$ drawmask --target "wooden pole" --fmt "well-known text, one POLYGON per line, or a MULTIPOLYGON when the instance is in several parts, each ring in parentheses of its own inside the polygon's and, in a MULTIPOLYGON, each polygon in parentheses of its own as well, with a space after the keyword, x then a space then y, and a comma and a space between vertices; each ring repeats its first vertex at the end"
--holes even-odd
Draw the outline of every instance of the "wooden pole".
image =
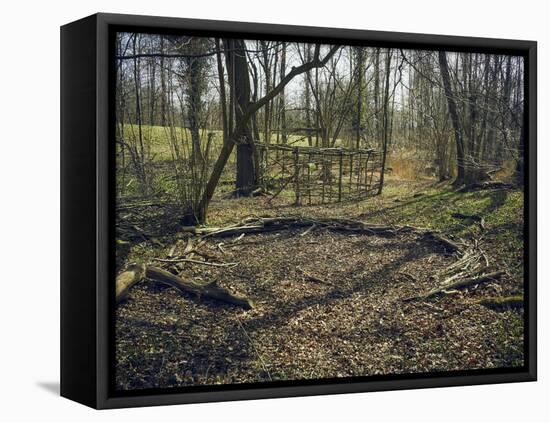
POLYGON ((333 187, 332 168, 333 163, 332 156, 333 155, 328 156, 330 157, 328 172, 328 176, 329 182, 328 180, 329 186, 329 202, 332 202, 333 194, 333 187))
POLYGON ((325 195, 326 175, 326 167, 327 165, 325 156, 321 153, 322 171, 321 169, 322 179, 322 188, 321 203, 324 204, 325 200, 325 195))
POLYGON ((377 167, 376 160, 376 153, 373 153, 373 164, 372 164, 370 176, 369 181, 369 186, 372 186, 374 172, 376 165, 377 167))
POLYGON ((312 157, 311 153, 309 154, 308 155, 307 174, 307 179, 308 189, 307 187, 308 193, 308 204, 311 205, 311 173, 312 157))
POLYGON ((362 177, 361 179, 362 174, 363 154, 359 152, 358 165, 357 185, 357 195, 360 196, 361 187, 361 183, 362 177))
POLYGON ((353 178, 353 161, 354 153, 350 153, 349 174, 350 172, 349 181, 349 195, 351 195, 353 178))
POLYGON ((294 168, 295 190, 295 204, 298 205, 300 204, 300 190, 299 169, 299 154, 298 149, 296 146, 294 149, 294 168))
POLYGON ((285 173, 285 164, 286 154, 286 150, 283 150, 282 155, 282 163, 281 176, 284 181, 285 173))
POLYGON ((367 156, 365 166, 365 179, 364 183, 365 189, 365 195, 368 195, 369 188, 368 173, 368 167, 370 155, 370 153, 367 153, 367 156))
POLYGON ((341 202, 342 198, 342 193, 343 165, 343 151, 340 151, 339 156, 339 172, 338 191, 338 202, 341 202))

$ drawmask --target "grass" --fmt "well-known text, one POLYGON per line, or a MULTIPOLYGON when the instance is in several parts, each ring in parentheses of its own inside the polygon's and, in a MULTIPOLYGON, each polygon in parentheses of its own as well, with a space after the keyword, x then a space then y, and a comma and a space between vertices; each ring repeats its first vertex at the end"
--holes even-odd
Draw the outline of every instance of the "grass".
MULTIPOLYGON (((324 216, 344 216, 376 223, 419 226, 442 231, 458 236, 468 235, 476 225, 472 222, 466 222, 452 217, 453 212, 483 216, 489 227, 521 226, 523 219, 523 194, 520 190, 508 191, 497 191, 491 190, 462 193, 455 190, 448 184, 435 184, 433 180, 407 181, 394 178, 388 178, 382 194, 356 202, 345 202, 311 206, 293 207, 289 206, 289 199, 282 194, 279 201, 273 201, 273 207, 268 207, 265 200, 244 198, 233 200, 228 210, 228 204, 218 199, 214 204, 209 222, 217 225, 237 220, 250 214, 272 213, 276 211, 287 213, 320 214, 324 216)), ((517 242, 514 247, 522 247, 517 242)))
MULTIPOLYGON (((145 147, 150 150, 150 154, 154 161, 164 161, 172 159, 169 142, 170 136, 170 131, 169 127, 145 125, 142 125, 142 134, 145 147)), ((211 130, 207 131, 201 131, 201 145, 206 145, 207 135, 210 132, 215 134, 213 139, 214 145, 213 151, 216 152, 221 149, 223 138, 221 130, 211 130)), ((294 134, 287 134, 287 143, 296 146, 308 146, 308 139, 302 135, 294 134)), ((129 124, 124 124, 124 131, 126 139, 136 140, 138 136, 138 129, 137 125, 129 124)), ((190 144, 191 134, 188 128, 176 127, 175 133, 179 140, 189 140, 190 144)), ((272 132, 271 139, 271 143, 277 143, 277 134, 272 132)), ((344 142, 340 139, 336 139, 336 145, 340 145, 344 142)), ((260 131, 260 138, 263 143, 264 135, 260 131)))

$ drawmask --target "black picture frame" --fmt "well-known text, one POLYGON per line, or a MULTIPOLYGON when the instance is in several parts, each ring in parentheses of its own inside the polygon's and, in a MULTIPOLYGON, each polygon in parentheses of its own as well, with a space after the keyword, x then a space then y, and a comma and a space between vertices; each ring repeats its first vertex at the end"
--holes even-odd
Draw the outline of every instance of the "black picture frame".
POLYGON ((531 381, 537 378, 536 263, 536 228, 537 50, 537 42, 511 40, 264 24, 110 14, 99 13, 61 27, 61 395, 96 409, 313 395, 531 381), (158 33, 189 33, 250 38, 268 38, 333 42, 377 46, 456 51, 471 51, 514 54, 525 57, 526 134, 525 213, 527 219, 525 225, 525 366, 520 368, 372 377, 239 385, 131 392, 122 395, 114 391, 111 383, 113 295, 110 282, 114 276, 113 212, 114 208, 113 183, 114 155, 108 142, 113 126, 112 111, 113 91, 110 51, 114 32, 127 29, 158 33))

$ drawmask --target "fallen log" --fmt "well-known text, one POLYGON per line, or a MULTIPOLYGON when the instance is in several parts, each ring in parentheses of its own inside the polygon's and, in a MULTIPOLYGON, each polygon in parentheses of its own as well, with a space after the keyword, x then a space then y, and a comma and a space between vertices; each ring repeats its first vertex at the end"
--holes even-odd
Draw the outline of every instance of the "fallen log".
POLYGON ((403 299, 403 301, 407 302, 417 300, 424 300, 437 295, 443 294, 447 291, 461 289, 466 288, 471 286, 488 282, 500 279, 505 273, 501 271, 485 274, 473 277, 463 278, 453 282, 444 285, 434 289, 424 294, 403 299))
POLYGON ((222 287, 218 286, 216 280, 207 284, 199 284, 192 281, 185 280, 162 269, 155 267, 137 264, 131 266, 116 278, 116 300, 117 304, 125 300, 131 287, 145 278, 173 287, 181 291, 194 294, 200 297, 209 298, 239 306, 247 309, 251 309, 255 306, 252 301, 243 296, 237 295, 222 287))
POLYGON ((297 270, 298 270, 302 273, 305 278, 313 282, 324 285, 332 286, 334 287, 335 285, 323 279, 308 273, 304 270, 298 266, 297 270))
POLYGON ((133 264, 128 267, 126 271, 118 275, 116 279, 116 300, 117 304, 121 302, 127 298, 130 288, 140 281, 145 277, 146 269, 145 265, 139 264, 133 264))
POLYGON ((523 295, 514 295, 516 296, 502 297, 491 297, 482 299, 476 302, 488 308, 498 311, 509 309, 519 309, 524 307, 524 299, 523 295))

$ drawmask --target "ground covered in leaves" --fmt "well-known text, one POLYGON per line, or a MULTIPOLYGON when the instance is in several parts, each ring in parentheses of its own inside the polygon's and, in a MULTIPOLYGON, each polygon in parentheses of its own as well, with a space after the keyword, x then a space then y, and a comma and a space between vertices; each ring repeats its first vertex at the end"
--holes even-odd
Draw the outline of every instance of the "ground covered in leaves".
POLYGON ((116 387, 121 390, 197 385, 378 375, 522 366, 523 362, 523 310, 491 310, 478 303, 479 298, 523 293, 521 216, 517 192, 489 192, 460 194, 433 185, 412 183, 405 188, 390 181, 388 192, 378 198, 336 207, 289 207, 283 204, 268 205, 264 198, 218 201, 212 208, 213 224, 220 225, 236 221, 248 214, 276 215, 301 213, 310 216, 342 216, 374 223, 413 224, 443 230, 456 240, 481 239, 492 267, 506 270, 506 275, 500 280, 430 299, 407 302, 402 300, 437 287, 437 274, 456 260, 440 246, 413 233, 384 236, 342 233, 322 228, 291 230, 226 238, 207 238, 201 243, 197 237, 171 230, 169 235, 123 242, 119 248, 119 268, 132 261, 144 261, 160 265, 184 278, 206 283, 215 280, 224 287, 253 299, 256 306, 250 311, 185 294, 148 280, 133 287, 127 300, 116 310, 116 387), (180 256, 190 245, 198 251, 194 258, 212 263, 234 263, 226 268, 190 263, 158 263, 154 259, 180 256), (476 222, 454 221, 449 215, 458 210, 483 214, 487 223, 483 233, 476 222))

